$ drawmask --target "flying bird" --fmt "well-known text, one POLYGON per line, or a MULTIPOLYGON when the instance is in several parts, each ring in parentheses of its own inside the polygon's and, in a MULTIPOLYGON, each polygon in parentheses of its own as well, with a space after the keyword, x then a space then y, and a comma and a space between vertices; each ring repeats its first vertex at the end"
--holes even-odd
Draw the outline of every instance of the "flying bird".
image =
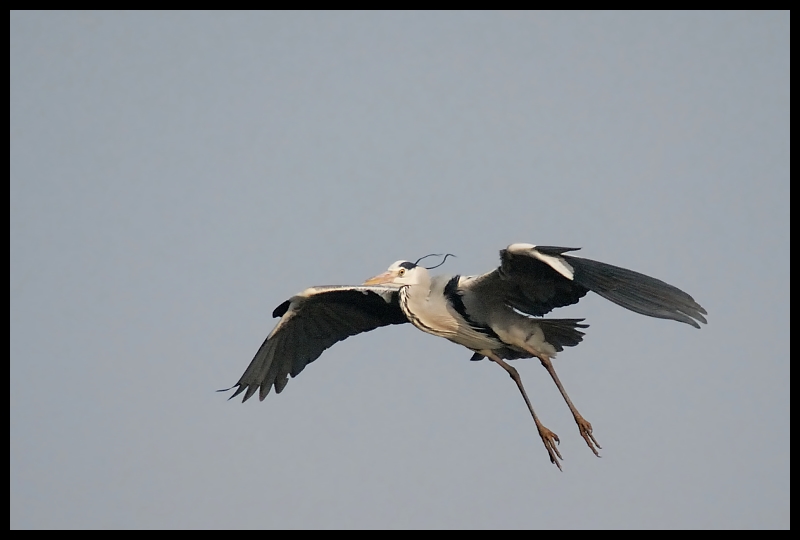
POLYGON ((515 382, 531 414, 551 461, 561 469, 558 436, 541 423, 530 402, 518 373, 506 360, 536 357, 548 372, 567 404, 578 426, 580 434, 596 456, 600 447, 592 432, 592 425, 578 412, 559 379, 552 362, 557 352, 580 343, 587 327, 583 319, 554 319, 541 317, 553 309, 574 304, 591 291, 627 309, 646 316, 678 321, 700 328, 699 322, 706 323, 706 310, 685 292, 660 280, 616 266, 567 254, 580 249, 515 243, 500 251, 500 267, 478 276, 442 275, 432 276, 420 262, 396 261, 385 272, 354 286, 319 286, 308 288, 280 304, 272 313, 281 319, 264 341, 238 382, 228 390, 236 389, 231 398, 244 392, 243 402, 257 393, 262 401, 274 386, 276 393, 283 391, 290 377, 294 378, 326 349, 348 337, 389 325, 410 323, 424 332, 447 339, 473 351, 472 360, 489 359, 503 368, 515 382))

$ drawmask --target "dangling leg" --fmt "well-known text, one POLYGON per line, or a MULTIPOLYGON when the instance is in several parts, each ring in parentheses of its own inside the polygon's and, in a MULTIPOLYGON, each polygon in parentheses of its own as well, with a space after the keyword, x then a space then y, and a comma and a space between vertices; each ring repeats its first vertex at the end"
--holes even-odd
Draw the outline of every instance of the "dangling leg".
POLYGON ((580 433, 589 447, 596 456, 600 457, 597 450, 602 448, 598 443, 592 434, 592 425, 581 415, 573 404, 558 377, 549 357, 539 353, 530 348, 526 347, 526 350, 539 359, 552 378, 566 402, 579 428, 580 433))
POLYGON ((560 442, 558 436, 542 424, 535 413, 523 387, 521 379, 516 369, 511 366, 491 352, 482 352, 484 355, 505 369, 517 385, 526 403, 535 423, 540 436, 548 452, 551 462, 555 464, 561 471, 562 469, 558 460, 563 459, 556 445, 560 442))

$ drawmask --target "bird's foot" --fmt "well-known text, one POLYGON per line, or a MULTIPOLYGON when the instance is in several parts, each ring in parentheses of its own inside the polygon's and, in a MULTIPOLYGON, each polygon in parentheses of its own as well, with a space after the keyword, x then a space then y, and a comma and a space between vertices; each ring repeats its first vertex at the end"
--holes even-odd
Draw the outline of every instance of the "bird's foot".
POLYGON ((589 447, 596 456, 601 457, 597 450, 602 448, 596 440, 592 433, 592 424, 579 415, 575 415, 575 420, 578 425, 580 433, 583 438, 589 447))
POLYGON ((557 445, 560 441, 559 437, 552 431, 542 425, 537 423, 537 427, 541 438, 549 454, 550 460, 555 465, 561 470, 562 470, 559 460, 563 460, 563 458, 558 450, 557 445))

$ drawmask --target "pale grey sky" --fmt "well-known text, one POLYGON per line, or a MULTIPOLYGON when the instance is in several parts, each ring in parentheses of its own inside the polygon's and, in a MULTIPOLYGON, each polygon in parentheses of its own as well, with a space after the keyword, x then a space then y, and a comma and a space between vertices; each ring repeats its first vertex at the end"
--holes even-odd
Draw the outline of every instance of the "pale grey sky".
POLYGON ((789 12, 213 13, 11 12, 10 25, 10 527, 14 528, 688 528, 789 528, 789 12), (309 285, 359 283, 397 260, 446 251, 458 255, 437 272, 475 274, 496 267, 498 250, 513 242, 584 247, 579 254, 653 275, 690 292, 710 313, 703 329, 634 315, 594 295, 552 316, 586 317, 591 326, 583 343, 555 360, 562 380, 603 447, 601 460, 591 455, 546 371, 535 361, 516 362, 538 414, 562 438, 563 474, 551 465, 524 404, 505 372, 488 362, 468 362, 471 352, 408 326, 384 328, 331 347, 278 395, 241 404, 213 391, 235 383, 274 323, 272 308, 309 285))

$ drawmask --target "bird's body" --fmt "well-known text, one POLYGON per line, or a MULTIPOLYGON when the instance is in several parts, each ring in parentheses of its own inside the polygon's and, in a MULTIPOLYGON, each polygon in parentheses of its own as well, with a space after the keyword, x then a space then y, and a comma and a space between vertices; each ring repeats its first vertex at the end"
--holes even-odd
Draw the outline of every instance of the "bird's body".
POLYGON ((400 293, 402 310, 412 324, 425 332, 445 338, 453 342, 474 350, 485 348, 501 347, 502 343, 484 329, 471 323, 459 309, 457 300, 453 297, 460 281, 460 276, 430 276, 424 267, 418 271, 419 282, 412 286, 402 287, 400 293))
POLYGON ((545 319, 540 317, 555 308, 573 304, 592 291, 632 311, 653 317, 672 319, 699 327, 698 321, 705 323, 705 310, 686 293, 657 279, 615 266, 564 254, 575 249, 514 244, 501 251, 501 266, 480 276, 431 276, 427 268, 407 261, 397 261, 384 273, 368 280, 363 285, 311 287, 278 306, 272 315, 282 318, 266 339, 237 384, 233 397, 245 391, 244 402, 258 390, 262 401, 273 386, 279 394, 289 381, 333 344, 350 336, 383 326, 410 322, 420 330, 449 340, 473 351, 472 361, 487 358, 504 368, 516 383, 526 402, 553 463, 559 466, 558 437, 541 424, 530 403, 518 374, 505 360, 536 357, 549 372, 573 414, 582 436, 596 455, 599 446, 593 436, 591 424, 583 418, 571 402, 552 365, 551 359, 565 347, 577 345, 582 339, 583 319, 545 319))
POLYGON ((401 289, 400 294, 408 299, 400 304, 409 321, 421 330, 444 338, 475 351, 490 350, 502 357, 512 359, 521 358, 525 351, 518 346, 524 343, 544 354, 554 356, 566 346, 573 346, 581 341, 583 333, 577 330, 586 326, 579 324, 583 319, 544 319, 525 316, 506 304, 500 296, 476 294, 473 288, 480 285, 480 276, 453 276, 443 275, 430 277, 428 283, 427 269, 419 266, 420 283, 401 289))

